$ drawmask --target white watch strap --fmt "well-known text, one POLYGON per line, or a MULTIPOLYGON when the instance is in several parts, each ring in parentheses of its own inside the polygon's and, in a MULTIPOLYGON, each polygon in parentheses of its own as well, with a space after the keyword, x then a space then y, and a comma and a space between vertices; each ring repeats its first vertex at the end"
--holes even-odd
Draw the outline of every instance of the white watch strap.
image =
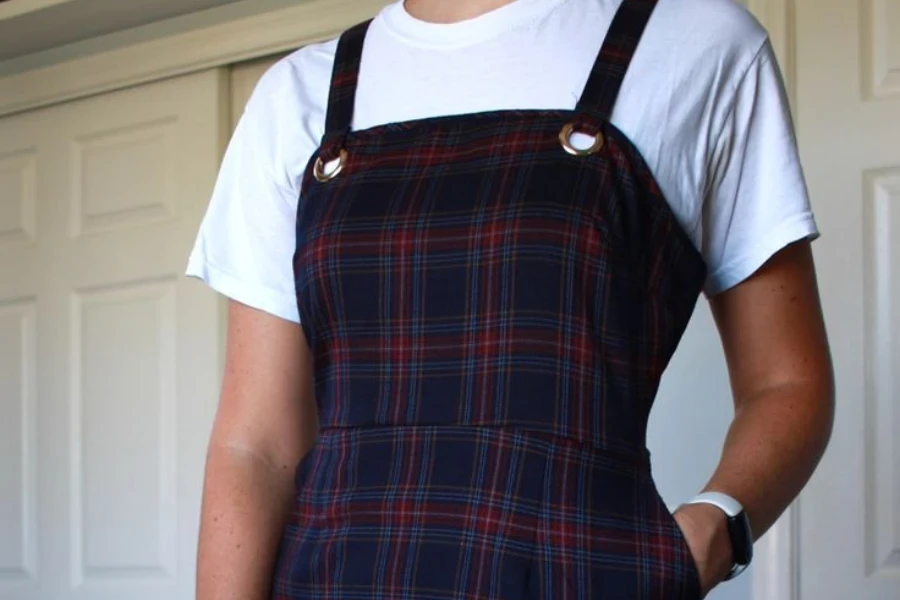
POLYGON ((743 506, 734 498, 726 494, 719 492, 714 492, 710 491, 699 494, 686 504, 709 504, 718 507, 730 517, 735 517, 743 511, 743 506))

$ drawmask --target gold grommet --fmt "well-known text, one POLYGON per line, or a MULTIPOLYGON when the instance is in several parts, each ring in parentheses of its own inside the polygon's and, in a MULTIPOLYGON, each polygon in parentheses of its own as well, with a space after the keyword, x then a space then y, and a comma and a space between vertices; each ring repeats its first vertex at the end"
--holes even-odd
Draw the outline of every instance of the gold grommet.
POLYGON ((580 157, 592 155, 601 149, 605 142, 603 134, 599 132, 594 135, 594 143, 589 147, 584 149, 580 149, 573 146, 570 139, 573 133, 576 133, 573 123, 567 123, 561 130, 559 136, 559 140, 564 150, 571 155, 580 157))
POLYGON ((317 159, 314 168, 314 175, 317 181, 324 183, 336 177, 343 169, 348 157, 348 153, 345 149, 341 149, 338 158, 333 161, 329 161, 328 165, 336 161, 338 162, 330 172, 325 171, 325 164, 320 155, 317 159))

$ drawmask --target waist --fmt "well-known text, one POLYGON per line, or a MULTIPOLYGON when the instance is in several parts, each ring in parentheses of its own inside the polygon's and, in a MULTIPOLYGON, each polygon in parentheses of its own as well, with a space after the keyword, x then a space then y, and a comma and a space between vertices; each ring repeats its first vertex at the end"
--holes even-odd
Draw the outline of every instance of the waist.
POLYGON ((618 389, 610 383, 594 386, 560 385, 556 387, 540 381, 504 381, 490 389, 462 390, 448 382, 442 387, 435 382, 386 391, 351 380, 317 390, 319 422, 323 435, 357 435, 374 440, 395 435, 460 436, 522 435, 538 444, 542 441, 562 447, 578 448, 593 453, 642 458, 646 450, 646 431, 651 402, 627 389, 618 389))
POLYGON ((325 427, 320 430, 317 441, 301 462, 297 470, 298 486, 315 478, 315 472, 330 472, 336 477, 347 476, 347 470, 355 470, 357 483, 398 481, 414 482, 416 477, 429 482, 445 481, 449 485, 463 485, 464 481, 452 481, 455 473, 470 483, 477 472, 509 474, 516 469, 543 477, 548 468, 564 478, 567 472, 578 472, 578 478, 601 472, 650 478, 650 453, 646 448, 602 447, 552 431, 518 426, 424 425, 412 425, 325 427))

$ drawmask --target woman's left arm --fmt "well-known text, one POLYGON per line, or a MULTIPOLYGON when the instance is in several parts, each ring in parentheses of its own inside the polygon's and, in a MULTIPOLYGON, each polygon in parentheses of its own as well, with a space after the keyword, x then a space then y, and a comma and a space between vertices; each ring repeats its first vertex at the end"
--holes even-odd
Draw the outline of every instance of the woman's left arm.
MULTIPOLYGON (((710 299, 712 311, 723 343, 735 405, 735 417, 729 429, 719 465, 704 490, 724 492, 740 501, 748 514, 755 540, 767 531, 805 486, 821 459, 831 435, 834 412, 834 377, 810 243, 803 241, 792 244, 773 256, 761 269, 743 283, 710 299)), ((724 514, 715 507, 700 504, 683 506, 674 514, 684 532, 699 568, 706 592, 726 577, 732 564, 724 514)))

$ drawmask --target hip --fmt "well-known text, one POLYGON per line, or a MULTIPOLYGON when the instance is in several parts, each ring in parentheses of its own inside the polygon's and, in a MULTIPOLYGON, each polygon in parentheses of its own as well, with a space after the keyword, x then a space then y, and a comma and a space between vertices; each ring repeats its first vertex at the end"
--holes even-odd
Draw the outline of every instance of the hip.
POLYGON ((351 597, 363 591, 371 597, 412 596, 419 598, 592 598, 601 595, 657 600, 698 597, 697 572, 681 532, 655 488, 646 454, 621 455, 595 449, 580 442, 541 433, 509 429, 444 426, 326 429, 297 469, 295 506, 283 539, 275 586, 276 598, 305 597, 313 589, 316 597, 351 597))

